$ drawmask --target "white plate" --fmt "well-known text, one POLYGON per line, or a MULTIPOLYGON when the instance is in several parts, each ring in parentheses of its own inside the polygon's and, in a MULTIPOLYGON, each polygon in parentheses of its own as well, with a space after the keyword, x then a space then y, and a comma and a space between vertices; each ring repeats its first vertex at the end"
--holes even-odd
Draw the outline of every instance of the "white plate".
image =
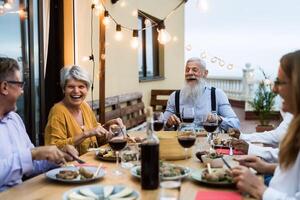
MULTIPOLYGON (((196 170, 191 173, 191 178, 201 183, 213 186, 229 186, 231 187, 236 185, 232 182, 226 181, 220 181, 216 182, 212 181, 208 181, 204 179, 202 179, 202 172, 206 169, 199 169, 201 170, 196 170)), ((217 170, 216 168, 213 170, 217 170)))
MULTIPOLYGON (((57 179, 56 174, 57 174, 62 170, 67 170, 78 171, 80 167, 79 167, 67 166, 69 167, 65 167, 57 168, 53 169, 45 173, 46 177, 53 180, 62 182, 73 183, 82 183, 92 181, 100 178, 104 176, 105 174, 104 170, 102 169, 100 169, 98 175, 94 177, 90 178, 80 179, 80 176, 77 177, 77 178, 70 180, 58 178, 57 179)), ((86 166, 82 168, 84 168, 90 172, 93 173, 95 173, 98 167, 86 166)))
MULTIPOLYGON (((190 169, 186 167, 184 167, 177 165, 170 164, 170 165, 182 168, 183 169, 185 173, 181 175, 177 176, 167 177, 161 177, 163 181, 164 180, 174 180, 181 179, 187 177, 190 173, 190 169)), ((139 178, 141 178, 141 175, 138 174, 137 171, 138 170, 142 167, 139 165, 140 166, 136 166, 132 168, 131 169, 131 173, 134 177, 139 178)))
MULTIPOLYGON (((69 200, 69 195, 74 192, 81 195, 80 190, 87 189, 91 190, 93 193, 97 195, 99 200, 102 199, 104 199, 104 192, 103 190, 106 185, 87 185, 85 186, 77 187, 72 189, 68 191, 63 194, 63 200, 69 200)), ((140 199, 140 195, 137 191, 133 189, 133 192, 130 194, 122 198, 128 198, 130 197, 135 200, 139 200, 140 199)), ((113 186, 114 188, 111 194, 111 195, 115 194, 125 188, 127 186, 121 185, 115 185, 113 186)))

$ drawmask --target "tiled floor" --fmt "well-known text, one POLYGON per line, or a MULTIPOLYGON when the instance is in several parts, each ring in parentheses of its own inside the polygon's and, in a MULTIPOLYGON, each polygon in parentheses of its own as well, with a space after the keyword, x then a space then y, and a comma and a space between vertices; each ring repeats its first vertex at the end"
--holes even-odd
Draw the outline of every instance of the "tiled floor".
MULTIPOLYGON (((234 110, 237 116, 239 117, 240 121, 240 127, 242 132, 245 133, 250 133, 255 132, 255 128, 258 123, 258 121, 256 120, 245 120, 245 114, 244 109, 240 108, 233 107, 234 110)), ((271 121, 271 125, 272 123, 276 128, 280 122, 278 121, 271 121)))

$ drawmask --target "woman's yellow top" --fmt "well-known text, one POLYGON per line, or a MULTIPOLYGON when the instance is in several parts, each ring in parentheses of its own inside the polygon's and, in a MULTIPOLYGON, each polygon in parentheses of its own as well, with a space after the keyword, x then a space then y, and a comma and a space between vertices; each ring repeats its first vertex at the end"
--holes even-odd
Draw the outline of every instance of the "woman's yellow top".
MULTIPOLYGON (((63 148, 66 144, 73 145, 78 151, 80 155, 86 153, 88 148, 97 143, 96 137, 91 137, 84 140, 80 145, 75 146, 73 140, 73 137, 79 134, 83 134, 83 130, 69 111, 62 102, 55 104, 51 109, 48 117, 48 121, 45 130, 45 145, 55 145, 59 148, 63 148)), ((80 106, 83 118, 84 124, 84 130, 90 130, 97 127, 98 125, 95 115, 88 104, 84 101, 80 106)))

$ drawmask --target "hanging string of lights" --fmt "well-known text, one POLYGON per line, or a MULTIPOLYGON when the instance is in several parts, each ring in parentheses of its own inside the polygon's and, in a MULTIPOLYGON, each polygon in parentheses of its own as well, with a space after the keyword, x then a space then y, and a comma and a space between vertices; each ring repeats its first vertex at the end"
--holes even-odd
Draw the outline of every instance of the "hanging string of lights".
MULTIPOLYGON (((142 13, 138 13, 144 16, 145 18, 145 27, 139 29, 126 26, 119 23, 117 21, 109 12, 103 0, 93 0, 92 3, 92 9, 96 8, 95 9, 95 14, 98 15, 104 11, 104 15, 103 24, 107 26, 110 22, 111 20, 115 23, 116 27, 116 32, 115 39, 119 42, 122 38, 122 29, 129 31, 132 31, 132 39, 131 44, 132 48, 137 48, 138 46, 138 36, 139 32, 149 28, 156 27, 157 27, 158 35, 158 39, 159 43, 164 45, 168 43, 171 39, 171 38, 170 34, 166 31, 165 21, 179 8, 187 2, 189 0, 184 0, 182 1, 173 9, 161 20, 158 22, 156 22, 152 19, 142 13)), ((135 11, 134 15, 137 16, 137 11, 135 11)), ((119 1, 115 1, 112 3, 116 3, 119 1)))
POLYGON ((227 64, 226 66, 226 62, 225 63, 224 59, 221 58, 216 56, 209 56, 206 51, 203 51, 200 55, 201 59, 207 60, 208 61, 214 64, 218 64, 220 67, 224 67, 225 66, 225 64, 227 69, 232 70, 234 67, 234 65, 230 63, 228 64, 227 64))

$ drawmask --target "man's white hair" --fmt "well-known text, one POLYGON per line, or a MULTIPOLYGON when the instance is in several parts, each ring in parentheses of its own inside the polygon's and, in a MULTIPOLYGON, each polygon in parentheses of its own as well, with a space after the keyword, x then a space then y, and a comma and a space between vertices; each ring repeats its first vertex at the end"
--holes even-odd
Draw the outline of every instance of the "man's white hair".
POLYGON ((206 65, 205 61, 200 59, 201 58, 195 57, 191 57, 193 58, 189 58, 186 62, 186 65, 187 67, 188 63, 193 62, 198 64, 196 65, 198 65, 200 69, 205 70, 206 70, 206 65))

